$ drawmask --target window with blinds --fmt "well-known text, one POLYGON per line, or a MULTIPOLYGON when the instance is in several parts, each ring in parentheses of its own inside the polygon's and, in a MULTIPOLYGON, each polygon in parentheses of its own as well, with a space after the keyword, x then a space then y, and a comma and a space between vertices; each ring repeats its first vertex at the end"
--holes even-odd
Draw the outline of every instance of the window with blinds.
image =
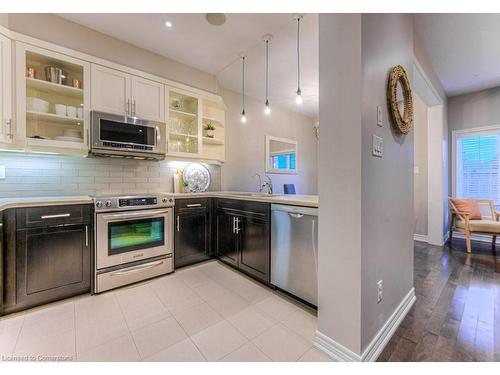
POLYGON ((456 137, 455 170, 455 193, 457 197, 481 199, 491 199, 495 201, 495 204, 500 204, 500 186, 499 182, 500 174, 499 151, 500 143, 500 129, 495 131, 481 132, 462 132, 456 137))

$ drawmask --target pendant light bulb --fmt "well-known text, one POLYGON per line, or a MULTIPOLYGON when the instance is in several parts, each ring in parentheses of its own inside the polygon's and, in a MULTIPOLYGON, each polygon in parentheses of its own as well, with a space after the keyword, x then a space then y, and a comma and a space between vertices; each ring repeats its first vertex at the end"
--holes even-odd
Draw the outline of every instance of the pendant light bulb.
POLYGON ((300 105, 301 103, 302 105, 303 99, 301 95, 301 91, 299 88, 296 93, 296 97, 295 100, 296 104, 300 105))
POLYGON ((271 34, 267 34, 263 36, 263 40, 265 43, 265 107, 264 112, 266 116, 270 114, 271 112, 269 101, 269 48, 270 40, 272 39, 272 35, 271 34))
POLYGON ((246 123, 247 121, 246 114, 245 116, 245 111, 243 110, 241 114, 241 123, 246 123))

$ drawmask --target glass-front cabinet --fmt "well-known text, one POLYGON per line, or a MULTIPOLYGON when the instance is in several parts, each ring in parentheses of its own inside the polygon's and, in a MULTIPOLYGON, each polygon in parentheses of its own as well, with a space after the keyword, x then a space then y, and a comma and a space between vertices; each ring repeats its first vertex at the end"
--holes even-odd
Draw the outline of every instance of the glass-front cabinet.
POLYGON ((88 108, 90 96, 90 65, 86 62, 52 51, 21 43, 16 44, 16 79, 18 91, 17 96, 17 114, 19 129, 26 141, 27 149, 57 150, 76 151, 85 153, 88 148, 89 113, 88 108))
POLYGON ((201 97, 188 92, 171 88, 167 88, 168 112, 168 126, 169 130, 168 155, 179 156, 197 156, 201 153, 202 143, 201 97))

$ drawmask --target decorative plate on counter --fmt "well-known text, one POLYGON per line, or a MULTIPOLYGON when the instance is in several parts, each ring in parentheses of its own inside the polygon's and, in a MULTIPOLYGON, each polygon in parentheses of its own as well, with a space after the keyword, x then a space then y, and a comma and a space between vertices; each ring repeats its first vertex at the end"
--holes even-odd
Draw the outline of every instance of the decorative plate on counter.
POLYGON ((186 181, 191 192, 203 192, 207 190, 210 184, 210 174, 207 168, 200 164, 196 163, 190 163, 184 168, 183 173, 183 180, 186 181))

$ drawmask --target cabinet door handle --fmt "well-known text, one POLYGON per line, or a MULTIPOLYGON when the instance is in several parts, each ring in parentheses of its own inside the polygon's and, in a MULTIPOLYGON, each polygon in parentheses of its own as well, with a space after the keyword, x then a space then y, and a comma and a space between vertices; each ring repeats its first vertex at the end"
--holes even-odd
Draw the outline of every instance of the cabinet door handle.
POLYGON ((178 215, 176 218, 176 226, 177 232, 180 232, 180 218, 178 215))
POLYGON ((130 99, 127 99, 126 106, 126 114, 129 115, 130 115, 130 99))
POLYGON ((9 130, 6 134, 12 141, 13 137, 13 132, 12 119, 8 119, 7 121, 6 119, 6 127, 7 125, 9 130))
POLYGON ((85 225, 85 245, 87 248, 89 244, 88 239, 88 225, 85 225))
POLYGON ((41 219, 50 219, 55 218, 70 217, 70 213, 65 213, 63 214, 59 214, 47 215, 43 215, 42 214, 41 219))
POLYGON ((240 220, 237 216, 235 219, 236 228, 235 229, 236 234, 238 234, 240 230, 239 226, 240 220))
POLYGON ((236 231, 235 219, 237 218, 233 217, 233 233, 237 232, 236 231))
POLYGON ((189 208, 196 207, 200 207, 203 205, 201 204, 197 203, 199 204, 188 204, 185 206, 189 208))
POLYGON ((136 113, 136 101, 134 98, 132 105, 132 113, 134 117, 136 113))

